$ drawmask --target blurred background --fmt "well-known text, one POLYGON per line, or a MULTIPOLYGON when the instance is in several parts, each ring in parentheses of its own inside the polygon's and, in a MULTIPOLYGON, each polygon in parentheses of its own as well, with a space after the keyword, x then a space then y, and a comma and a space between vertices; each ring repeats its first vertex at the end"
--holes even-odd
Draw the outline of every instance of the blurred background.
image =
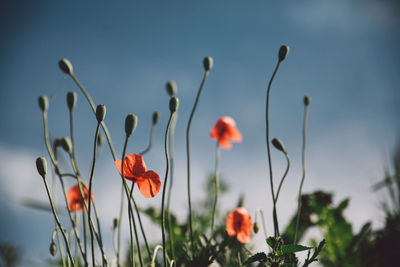
MULTIPOLYGON (((222 150, 220 166, 222 178, 229 186, 229 191, 220 200, 221 210, 228 211, 234 208, 240 195, 244 196, 246 208, 253 214, 260 207, 266 215, 267 227, 272 234, 272 199, 270 194, 265 136, 265 104, 266 86, 276 64, 279 47, 283 44, 290 45, 290 53, 282 64, 272 86, 270 113, 271 137, 279 137, 284 143, 292 160, 292 167, 281 192, 278 208, 280 224, 285 225, 296 210, 296 198, 301 176, 301 136, 303 113, 303 95, 311 95, 306 156, 307 174, 303 191, 307 193, 319 189, 334 193, 334 203, 347 197, 351 199, 345 214, 357 232, 365 221, 372 221, 374 227, 380 227, 384 221, 379 203, 385 196, 371 192, 371 186, 381 180, 385 169, 390 169, 390 161, 399 133, 400 96, 399 1, 288 1, 276 3, 265 1, 168 1, 120 1, 111 5, 109 1, 12 1, 2 0, 0 8, 0 243, 13 245, 21 252, 23 266, 40 265, 49 255, 48 250, 54 225, 52 214, 20 205, 25 200, 47 201, 43 183, 35 168, 35 157, 44 156, 49 160, 44 146, 42 116, 37 102, 38 96, 45 94, 50 97, 49 124, 51 137, 69 136, 68 113, 65 97, 68 91, 78 91, 75 133, 77 155, 82 174, 87 179, 92 158, 92 145, 97 122, 84 98, 70 77, 61 72, 57 65, 59 59, 66 58, 71 61, 76 75, 92 96, 95 104, 105 104, 107 108, 106 122, 118 154, 122 154, 125 116, 129 113, 138 114, 139 122, 128 148, 128 153, 137 153, 147 147, 153 111, 161 111, 161 119, 157 127, 154 146, 144 159, 148 168, 157 171, 163 180, 165 169, 163 139, 169 113, 165 84, 169 79, 177 82, 180 105, 176 134, 175 159, 175 177, 171 208, 183 219, 187 214, 185 128, 204 72, 202 62, 205 55, 214 57, 214 66, 205 85, 191 128, 191 158, 193 202, 206 197, 203 190, 207 175, 214 171, 215 141, 210 139, 209 132, 219 117, 228 115, 234 118, 243 136, 243 143, 235 144, 230 151, 222 150)), ((106 248, 112 258, 111 231, 113 218, 118 216, 120 181, 108 147, 104 146, 95 168, 94 189, 103 229, 106 234, 106 248)), ((276 185, 287 164, 281 153, 272 152, 276 185)), ((153 199, 145 199, 136 191, 138 205, 160 207, 161 193, 153 199)), ((160 242, 161 236, 158 227, 147 226, 151 242, 160 242)), ((251 241, 260 250, 267 250, 260 234, 251 241)), ((129 235, 125 224, 126 241, 129 235)), ((75 181, 67 180, 69 186, 75 181)))

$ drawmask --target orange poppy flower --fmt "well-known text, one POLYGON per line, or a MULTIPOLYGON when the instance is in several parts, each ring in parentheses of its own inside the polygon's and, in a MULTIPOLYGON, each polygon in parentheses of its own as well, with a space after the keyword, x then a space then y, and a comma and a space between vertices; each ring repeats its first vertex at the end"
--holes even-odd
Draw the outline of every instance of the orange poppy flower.
MULTIPOLYGON (((159 192, 161 187, 161 183, 159 175, 155 172, 151 170, 146 171, 146 166, 141 155, 137 154, 130 154, 125 157, 124 166, 124 174, 125 178, 134 182, 138 185, 139 189, 143 196, 147 198, 156 196, 155 195, 159 192)), ((115 163, 121 175, 122 175, 122 171, 121 167, 122 161, 118 159, 115 162, 115 163)))
POLYGON ((243 207, 237 207, 233 212, 229 214, 226 220, 226 230, 229 236, 234 237, 232 236, 236 236, 238 241, 242 243, 246 243, 250 242, 253 225, 252 221, 251 216, 247 210, 243 207))
POLYGON ((242 136, 238 129, 236 128, 236 124, 233 118, 232 118, 228 116, 224 116, 224 117, 219 118, 212 130, 210 134, 210 137, 218 140, 218 145, 223 148, 228 149, 232 147, 231 141, 234 142, 241 142, 242 140, 242 136))
MULTIPOLYGON (((67 197, 68 205, 69 209, 74 212, 77 211, 82 211, 84 207, 84 206, 83 202, 78 183, 75 186, 71 187, 67 193, 67 197)), ((89 201, 89 193, 88 189, 86 185, 82 184, 82 190, 84 198, 86 203, 89 201)))

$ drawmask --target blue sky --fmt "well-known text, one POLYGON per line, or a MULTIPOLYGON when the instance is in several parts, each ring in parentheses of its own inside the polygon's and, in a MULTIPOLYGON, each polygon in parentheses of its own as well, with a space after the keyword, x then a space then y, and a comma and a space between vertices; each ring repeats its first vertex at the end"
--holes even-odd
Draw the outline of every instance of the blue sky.
MULTIPOLYGON (((283 141, 294 163, 280 197, 279 207, 282 225, 294 211, 297 188, 301 177, 301 130, 303 111, 302 98, 306 93, 311 96, 308 132, 306 193, 321 188, 335 193, 335 202, 347 197, 352 197, 347 214, 357 229, 365 220, 373 220, 376 227, 381 223, 378 201, 384 197, 370 192, 370 186, 380 178, 389 161, 399 130, 400 75, 399 44, 399 4, 395 1, 316 1, 273 3, 265 1, 207 1, 189 3, 185 1, 122 1, 112 5, 105 1, 87 2, 37 2, 3 1, 0 5, 0 117, 2 124, 0 135, 0 226, 0 242, 10 241, 23 249, 25 257, 39 261, 47 257, 47 249, 52 229, 51 215, 15 204, 24 197, 46 200, 42 182, 34 167, 35 157, 47 154, 43 143, 41 113, 37 104, 38 95, 55 95, 50 102, 49 121, 52 136, 68 135, 68 115, 64 98, 69 90, 78 91, 72 80, 57 68, 59 58, 68 58, 73 64, 75 73, 91 94, 96 104, 105 104, 107 108, 106 122, 120 156, 124 134, 123 123, 127 113, 136 113, 140 121, 129 148, 129 153, 139 152, 147 145, 152 112, 158 110, 162 113, 154 148, 145 158, 147 166, 163 175, 165 169, 162 140, 168 117, 168 97, 163 88, 167 80, 176 80, 180 104, 176 149, 177 170, 175 191, 180 192, 186 188, 185 128, 203 72, 202 59, 206 56, 214 57, 214 66, 207 81, 191 128, 194 199, 204 197, 200 190, 206 175, 214 169, 214 141, 209 138, 211 128, 220 116, 229 115, 235 119, 244 139, 230 150, 222 152, 221 167, 222 176, 231 186, 230 192, 220 200, 224 209, 232 208, 239 194, 244 193, 248 209, 253 213, 259 206, 269 215, 272 207, 268 181, 265 142, 265 87, 277 61, 277 52, 282 43, 290 46, 290 54, 282 64, 272 88, 271 103, 271 136, 277 136, 283 141)), ((119 198, 112 197, 119 193, 120 182, 108 149, 104 149, 96 169, 96 193, 106 229, 110 227, 119 198)), ((76 111, 76 135, 78 159, 83 173, 87 173, 91 159, 91 146, 96 123, 83 96, 79 91, 76 111)), ((186 194, 176 194, 173 201, 175 210, 185 217, 186 194)), ((278 177, 284 171, 285 163, 280 153, 273 153, 274 171, 278 177)), ((161 196, 149 200, 137 196, 142 205, 159 205, 161 196)), ((270 230, 273 221, 267 217, 270 230)), ((159 240, 156 230, 153 240, 159 240)))

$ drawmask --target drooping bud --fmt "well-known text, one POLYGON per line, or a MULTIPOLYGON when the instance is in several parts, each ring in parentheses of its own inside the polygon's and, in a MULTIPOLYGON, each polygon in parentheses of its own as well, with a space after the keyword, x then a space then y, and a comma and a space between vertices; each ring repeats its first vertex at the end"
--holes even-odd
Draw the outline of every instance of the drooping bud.
POLYGON ((257 234, 259 230, 259 225, 257 221, 254 223, 253 229, 254 233, 256 233, 257 234))
POLYGON ((52 241, 49 248, 50 254, 53 256, 55 256, 57 252, 57 248, 55 243, 52 241))
POLYGON ((53 146, 56 151, 60 145, 61 147, 62 145, 62 138, 55 138, 53 142, 53 146))
POLYGON ((100 148, 104 143, 105 139, 105 136, 103 134, 99 133, 97 139, 97 143, 100 148))
POLYGON ((114 218, 113 221, 113 229, 116 229, 118 227, 119 223, 119 219, 118 218, 114 218))
POLYGON ((306 95, 303 100, 305 106, 308 106, 310 104, 311 98, 310 96, 306 95))
POLYGON ((106 106, 103 104, 99 104, 96 109, 96 117, 98 122, 100 122, 104 120, 106 113, 106 106))
POLYGON ((75 91, 71 91, 67 93, 67 105, 70 111, 75 107, 77 99, 77 93, 75 91))
POLYGON ((160 117, 160 112, 157 111, 153 113, 152 119, 153 125, 157 124, 160 117))
POLYGON ((286 153, 285 147, 284 146, 281 140, 277 138, 273 138, 271 142, 276 149, 281 151, 285 153, 286 153))
POLYGON ((127 136, 130 136, 136 128, 138 119, 136 115, 134 114, 129 114, 126 116, 125 123, 125 131, 127 136))
POLYGON ((175 82, 176 81, 171 80, 166 83, 166 88, 167 92, 169 95, 170 96, 175 96, 177 92, 177 86, 175 82))
POLYGON ((278 56, 279 60, 279 62, 283 61, 287 56, 289 52, 289 46, 285 45, 282 45, 280 48, 278 56))
POLYGON ((169 104, 169 106, 171 113, 176 112, 178 108, 179 104, 179 99, 177 97, 173 96, 174 97, 171 97, 169 104))
POLYGON ((49 105, 48 98, 46 95, 41 95, 38 99, 39 106, 40 108, 43 112, 47 111, 49 105))
POLYGON ((68 59, 62 58, 64 59, 59 60, 58 64, 61 70, 65 73, 70 75, 73 74, 73 68, 71 63, 68 59))
POLYGON ((203 60, 203 65, 205 70, 208 71, 212 69, 213 65, 213 58, 209 56, 207 58, 206 56, 203 60))
POLYGON ((36 165, 38 173, 43 177, 46 175, 47 171, 47 163, 45 158, 43 157, 38 157, 36 160, 36 165))
POLYGON ((60 143, 62 147, 67 153, 71 154, 72 152, 72 143, 69 137, 63 137, 60 141, 60 143))

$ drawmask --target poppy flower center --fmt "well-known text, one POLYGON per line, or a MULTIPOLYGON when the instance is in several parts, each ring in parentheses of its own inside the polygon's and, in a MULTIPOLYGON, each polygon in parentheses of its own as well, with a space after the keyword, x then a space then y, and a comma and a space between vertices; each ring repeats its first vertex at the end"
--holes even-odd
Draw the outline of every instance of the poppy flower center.
POLYGON ((237 233, 241 228, 242 222, 242 221, 236 221, 234 224, 234 228, 237 233))

